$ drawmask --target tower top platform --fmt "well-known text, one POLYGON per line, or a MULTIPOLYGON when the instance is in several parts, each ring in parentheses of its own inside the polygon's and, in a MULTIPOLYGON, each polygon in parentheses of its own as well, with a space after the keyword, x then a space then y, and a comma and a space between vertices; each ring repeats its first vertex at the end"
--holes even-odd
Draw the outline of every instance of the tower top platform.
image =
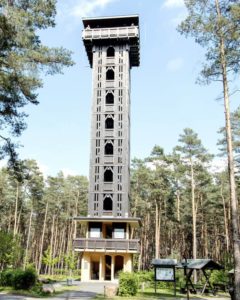
POLYGON ((92 66, 92 54, 94 45, 111 46, 118 45, 126 42, 129 46, 130 59, 130 63, 131 67, 140 65, 139 27, 139 15, 125 15, 121 16, 98 17, 90 18, 82 18, 84 29, 82 33, 82 37, 89 61, 91 68, 92 66))

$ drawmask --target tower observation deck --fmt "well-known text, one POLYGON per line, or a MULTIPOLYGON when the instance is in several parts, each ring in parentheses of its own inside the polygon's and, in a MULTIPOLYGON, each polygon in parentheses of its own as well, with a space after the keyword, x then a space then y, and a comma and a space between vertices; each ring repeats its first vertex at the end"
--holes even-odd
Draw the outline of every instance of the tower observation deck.
POLYGON ((132 271, 133 253, 138 253, 138 240, 132 238, 133 228, 138 226, 140 220, 130 216, 129 202, 130 188, 130 72, 131 68, 140 64, 139 45, 139 17, 135 15, 94 18, 83 18, 84 30, 81 34, 93 75, 91 137, 88 213, 87 217, 76 217, 75 220, 80 222, 85 228, 85 237, 74 239, 74 250, 82 253, 82 281, 95 280, 116 280, 119 270, 132 271))

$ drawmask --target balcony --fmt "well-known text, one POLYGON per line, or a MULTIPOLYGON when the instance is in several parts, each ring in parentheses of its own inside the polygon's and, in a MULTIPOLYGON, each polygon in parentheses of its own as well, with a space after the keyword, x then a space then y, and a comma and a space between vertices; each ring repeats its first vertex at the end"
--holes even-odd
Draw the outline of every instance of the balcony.
POLYGON ((128 27, 122 27, 102 28, 92 28, 94 29, 89 28, 85 28, 85 30, 83 30, 82 37, 85 40, 90 39, 88 40, 101 39, 107 39, 126 38, 130 38, 139 37, 139 31, 137 26, 132 26, 128 27))
POLYGON ((139 248, 139 241, 135 239, 130 240, 122 239, 105 239, 83 238, 79 238, 74 240, 73 245, 75 250, 80 251, 87 251, 114 252, 130 252, 134 253, 138 252, 139 248))

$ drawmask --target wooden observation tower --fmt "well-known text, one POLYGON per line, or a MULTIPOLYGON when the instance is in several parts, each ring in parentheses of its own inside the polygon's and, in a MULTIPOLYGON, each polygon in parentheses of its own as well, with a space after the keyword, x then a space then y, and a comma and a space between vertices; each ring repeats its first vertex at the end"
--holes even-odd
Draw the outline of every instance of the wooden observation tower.
POLYGON ((84 29, 82 36, 89 62, 93 72, 92 99, 91 144, 88 213, 87 217, 75 217, 76 221, 81 223, 85 229, 85 234, 83 238, 74 238, 74 250, 82 253, 82 272, 81 281, 98 280, 108 280, 113 281, 117 279, 119 270, 132 271, 133 263, 133 254, 138 252, 139 241, 132 238, 132 234, 139 223, 139 219, 131 217, 129 209, 130 181, 130 71, 132 67, 139 66, 139 19, 137 15, 118 16, 97 18, 83 18, 84 29))

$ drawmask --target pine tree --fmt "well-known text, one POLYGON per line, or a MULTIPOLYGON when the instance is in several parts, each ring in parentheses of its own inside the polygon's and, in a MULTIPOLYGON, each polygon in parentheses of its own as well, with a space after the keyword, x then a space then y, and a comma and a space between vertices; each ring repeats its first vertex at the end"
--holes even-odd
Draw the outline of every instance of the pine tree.
POLYGON ((239 1, 233 0, 184 0, 188 11, 188 17, 183 21, 179 27, 179 31, 183 34, 194 37, 196 42, 206 48, 206 62, 201 73, 203 82, 208 83, 218 80, 222 81, 225 115, 225 126, 227 142, 227 148, 230 188, 232 217, 232 226, 234 246, 235 274, 235 299, 240 299, 240 253, 238 215, 238 203, 236 193, 236 186, 234 172, 234 165, 232 139, 232 135, 230 119, 229 90, 229 73, 238 73, 240 69, 240 6, 239 1))
POLYGON ((54 20, 56 13, 56 0, 39 0, 35 1, 19 0, 2 0, 0 3, 0 103, 0 159, 7 155, 13 164, 17 157, 16 147, 16 143, 13 138, 20 136, 22 132, 26 127, 26 123, 25 119, 27 116, 23 109, 28 104, 38 104, 37 95, 37 90, 42 87, 42 83, 41 76, 42 72, 53 75, 57 73, 61 73, 63 67, 72 65, 71 55, 70 51, 60 48, 50 48, 42 44, 38 34, 39 31, 55 25, 54 20))

